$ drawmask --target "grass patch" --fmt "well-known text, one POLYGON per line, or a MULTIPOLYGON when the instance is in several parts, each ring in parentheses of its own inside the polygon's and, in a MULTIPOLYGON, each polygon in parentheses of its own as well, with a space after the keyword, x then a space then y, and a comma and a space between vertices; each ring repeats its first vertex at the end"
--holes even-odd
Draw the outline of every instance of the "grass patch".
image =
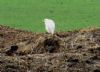
POLYGON ((78 29, 87 27, 91 26, 95 27, 94 26, 100 27, 100 0, 9 0, 11 1, 0 0, 0 24, 9 26, 20 29, 23 29, 35 32, 43 32, 45 31, 43 22, 41 21, 45 18, 49 18, 53 19, 56 23, 56 31, 64 31, 78 29))

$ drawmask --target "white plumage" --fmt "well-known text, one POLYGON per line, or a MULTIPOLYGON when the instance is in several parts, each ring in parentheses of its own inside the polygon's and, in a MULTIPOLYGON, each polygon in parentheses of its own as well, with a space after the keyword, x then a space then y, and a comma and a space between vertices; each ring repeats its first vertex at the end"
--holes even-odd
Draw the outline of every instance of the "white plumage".
POLYGON ((44 19, 45 27, 46 31, 49 33, 54 34, 55 28, 55 22, 51 19, 44 19))

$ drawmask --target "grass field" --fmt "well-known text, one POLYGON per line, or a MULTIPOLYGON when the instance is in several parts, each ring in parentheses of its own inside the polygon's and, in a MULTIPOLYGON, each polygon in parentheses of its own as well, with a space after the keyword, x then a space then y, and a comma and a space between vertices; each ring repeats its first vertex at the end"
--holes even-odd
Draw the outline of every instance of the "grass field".
POLYGON ((81 28, 99 26, 100 28, 100 0, 0 0, 0 24, 5 25, 16 28, 21 29, 23 29, 35 32, 43 32, 45 31, 43 22, 42 22, 44 18, 50 18, 54 20, 55 20, 56 24, 56 31, 61 31, 72 30, 81 28))

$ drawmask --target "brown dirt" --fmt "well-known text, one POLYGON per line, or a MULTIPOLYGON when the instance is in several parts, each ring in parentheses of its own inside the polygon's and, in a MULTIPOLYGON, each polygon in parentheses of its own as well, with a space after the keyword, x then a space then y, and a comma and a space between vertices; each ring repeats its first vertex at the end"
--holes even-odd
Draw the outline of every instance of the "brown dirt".
POLYGON ((44 33, 35 33, 19 30, 14 29, 4 26, 0 26, 0 72, 100 72, 100 28, 90 29, 85 29, 76 31, 62 32, 54 33, 56 34, 52 36, 52 35, 44 33))

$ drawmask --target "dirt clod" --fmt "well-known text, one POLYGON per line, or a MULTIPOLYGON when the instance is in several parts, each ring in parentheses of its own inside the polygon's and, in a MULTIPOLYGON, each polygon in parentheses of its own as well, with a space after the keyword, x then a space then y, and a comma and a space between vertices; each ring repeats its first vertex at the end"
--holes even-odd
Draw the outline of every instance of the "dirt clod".
POLYGON ((10 56, 11 55, 15 52, 17 51, 18 47, 17 45, 12 45, 10 49, 7 51, 6 50, 6 54, 10 56))
POLYGON ((51 39, 46 39, 44 42, 44 47, 46 50, 47 51, 50 53, 53 53, 57 48, 59 51, 59 41, 52 38, 53 39, 49 38, 51 39))
POLYGON ((96 70, 93 71, 95 72, 100 72, 100 69, 96 69, 96 70))

